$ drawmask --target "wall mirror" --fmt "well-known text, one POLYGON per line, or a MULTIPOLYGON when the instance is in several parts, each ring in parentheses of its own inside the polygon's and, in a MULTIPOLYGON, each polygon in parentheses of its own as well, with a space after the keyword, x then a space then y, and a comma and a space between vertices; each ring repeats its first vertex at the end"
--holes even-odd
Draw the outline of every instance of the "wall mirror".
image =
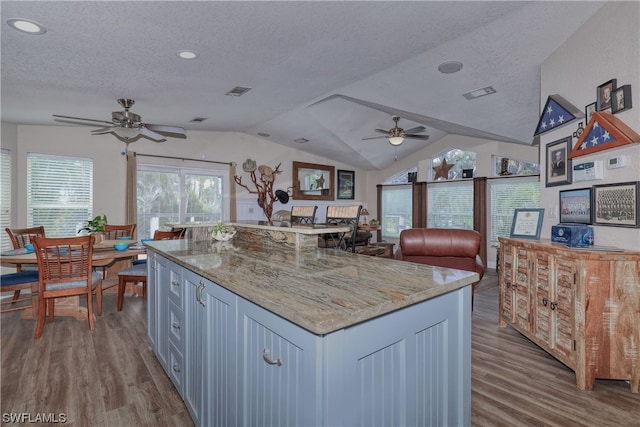
POLYGON ((335 189, 334 181, 335 167, 331 166, 318 164, 299 162, 293 161, 293 177, 292 181, 293 187, 293 199, 298 200, 334 200, 335 189))

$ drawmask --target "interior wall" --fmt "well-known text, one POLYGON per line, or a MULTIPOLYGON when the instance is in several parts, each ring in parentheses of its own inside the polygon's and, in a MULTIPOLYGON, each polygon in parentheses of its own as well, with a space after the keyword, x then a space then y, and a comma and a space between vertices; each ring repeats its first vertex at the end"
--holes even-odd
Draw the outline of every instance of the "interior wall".
MULTIPOLYGON (((0 147, 9 150, 13 153, 16 153, 18 142, 18 129, 17 125, 8 123, 0 123, 0 147)), ((17 156, 13 155, 11 157, 11 180, 13 188, 15 189, 15 184, 18 178, 17 167, 17 156)), ((12 207, 16 207, 18 202, 17 191, 11 191, 11 203, 12 207)), ((17 220, 17 209, 12 209, 10 213, 10 219, 12 224, 15 224, 17 220)), ((2 229, 3 239, 8 237, 2 229)), ((6 207, 2 207, 2 209, 6 209, 6 207)))
MULTIPOLYGON (((29 152, 90 158, 94 159, 94 215, 106 214, 111 223, 124 223, 125 214, 126 160, 122 154, 126 145, 111 135, 91 136, 89 127, 17 125, 16 158, 18 172, 13 187, 14 194, 26 194, 26 157, 29 152)), ((277 176, 274 188, 285 190, 292 185, 292 162, 296 161, 332 165, 337 169, 355 170, 355 200, 334 202, 339 205, 346 202, 366 204, 366 174, 361 170, 270 142, 266 140, 241 133, 189 131, 187 139, 170 138, 162 143, 141 139, 129 145, 129 150, 139 153, 237 163, 236 173, 244 177, 242 182, 251 183, 249 175, 243 172, 242 164, 249 156, 259 164, 265 164, 274 168, 280 163, 282 173, 277 176)), ((256 205, 252 216, 240 217, 241 212, 248 213, 250 209, 238 209, 238 219, 265 219, 262 211, 257 204, 257 196, 240 187, 236 187, 238 204, 244 206, 256 205)), ((139 157, 138 162, 227 170, 226 166, 197 162, 139 157)), ((21 196, 16 202, 16 227, 26 226, 27 211, 26 198, 21 196)), ((274 212, 280 209, 289 210, 296 201, 291 199, 285 206, 275 201, 274 212)), ((305 201, 297 204, 310 204, 305 201)))
MULTIPOLYGON (((608 2, 543 63, 541 74, 541 102, 543 107, 549 95, 558 94, 583 111, 585 106, 596 101, 596 90, 598 86, 612 79, 617 79, 617 86, 631 84, 633 108, 614 115, 640 134, 640 29, 638 25, 640 14, 640 2, 608 2)), ((604 170, 604 180, 577 182, 564 186, 546 187, 546 179, 541 178, 541 204, 545 211, 542 233, 542 238, 550 238, 551 227, 558 223, 559 190, 590 187, 594 185, 640 181, 640 144, 631 144, 622 147, 605 150, 589 155, 573 158, 573 165, 581 163, 607 159, 615 155, 624 154, 627 158, 627 166, 620 169, 604 170)), ((640 230, 636 228, 626 228, 606 226, 594 226, 595 244, 635 250, 640 249, 640 230)), ((577 128, 578 121, 541 135, 541 171, 546 171, 545 145, 571 135, 577 128)), ((573 144, 578 141, 574 137, 573 144)))

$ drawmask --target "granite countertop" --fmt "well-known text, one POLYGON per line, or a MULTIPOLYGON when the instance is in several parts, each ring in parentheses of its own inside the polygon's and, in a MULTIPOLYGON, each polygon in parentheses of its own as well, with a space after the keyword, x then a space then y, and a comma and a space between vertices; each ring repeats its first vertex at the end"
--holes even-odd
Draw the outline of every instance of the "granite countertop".
POLYGON ((435 267, 376 257, 372 257, 331 249, 320 249, 308 251, 298 251, 282 247, 263 247, 243 241, 217 242, 192 241, 182 240, 150 241, 145 243, 149 248, 172 261, 218 284, 239 296, 317 335, 324 335, 402 308, 461 288, 478 280, 477 273, 439 267, 435 267))

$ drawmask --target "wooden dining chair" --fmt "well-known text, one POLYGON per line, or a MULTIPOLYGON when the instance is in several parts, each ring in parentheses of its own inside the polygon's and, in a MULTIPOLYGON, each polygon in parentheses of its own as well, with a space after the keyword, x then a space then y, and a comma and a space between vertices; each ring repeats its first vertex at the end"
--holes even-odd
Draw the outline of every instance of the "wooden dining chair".
POLYGON ((48 312, 49 323, 53 322, 54 314, 54 300, 59 297, 78 296, 85 295, 87 299, 88 322, 90 330, 94 330, 93 300, 92 296, 94 291, 96 292, 97 307, 98 315, 102 315, 102 274, 93 271, 92 263, 94 236, 87 236, 60 238, 49 238, 37 237, 33 239, 38 264, 39 280, 39 303, 37 324, 35 334, 36 340, 42 335, 46 316, 48 312))
MULTIPOLYGON (((147 299, 147 267, 146 263, 137 263, 128 268, 123 270, 118 273, 118 286, 117 311, 122 311, 124 300, 124 296, 127 283, 141 283, 143 290, 143 298, 147 299)), ((177 228, 170 231, 164 231, 156 230, 154 233, 154 240, 176 240, 183 239, 185 234, 186 229, 177 229, 177 228)))
MULTIPOLYGON (((33 237, 46 237, 44 226, 35 226, 37 227, 24 228, 20 229, 14 228, 7 228, 5 229, 12 243, 14 250, 24 248, 26 244, 32 243, 31 241, 33 237)), ((15 264, 16 270, 18 273, 24 270, 33 271, 37 271, 37 265, 27 264, 15 264)), ((13 301, 19 301, 21 289, 17 288, 14 290, 13 301)))
POLYGON ((38 271, 23 271, 14 273, 4 274, 0 276, 0 292, 14 292, 14 299, 5 301, 3 299, 0 304, 0 313, 32 308, 33 312, 37 313, 38 297, 38 292, 37 292, 39 277, 38 271), (15 292, 19 296, 21 290, 32 290, 31 294, 22 298, 15 298, 15 292))
POLYGON ((115 225, 105 224, 104 227, 105 240, 116 240, 120 237, 129 237, 133 238, 134 234, 137 224, 121 225, 115 225))

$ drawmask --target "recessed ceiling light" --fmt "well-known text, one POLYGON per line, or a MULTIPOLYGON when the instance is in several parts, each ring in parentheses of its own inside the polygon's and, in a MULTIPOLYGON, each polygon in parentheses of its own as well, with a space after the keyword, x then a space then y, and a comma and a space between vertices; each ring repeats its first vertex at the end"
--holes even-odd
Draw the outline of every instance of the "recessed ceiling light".
POLYGON ((459 71, 463 68, 463 64, 461 62, 457 61, 449 61, 441 63, 438 67, 438 70, 442 73, 447 74, 451 74, 455 73, 459 71))
POLYGON ((41 25, 34 21, 23 19, 15 18, 17 19, 11 19, 6 22, 13 28, 21 32, 34 35, 40 35, 46 33, 46 29, 41 25))
POLYGON ((178 57, 182 58, 180 59, 191 60, 196 59, 199 55, 198 53, 193 51, 187 50, 183 50, 178 52, 177 53, 178 57))

